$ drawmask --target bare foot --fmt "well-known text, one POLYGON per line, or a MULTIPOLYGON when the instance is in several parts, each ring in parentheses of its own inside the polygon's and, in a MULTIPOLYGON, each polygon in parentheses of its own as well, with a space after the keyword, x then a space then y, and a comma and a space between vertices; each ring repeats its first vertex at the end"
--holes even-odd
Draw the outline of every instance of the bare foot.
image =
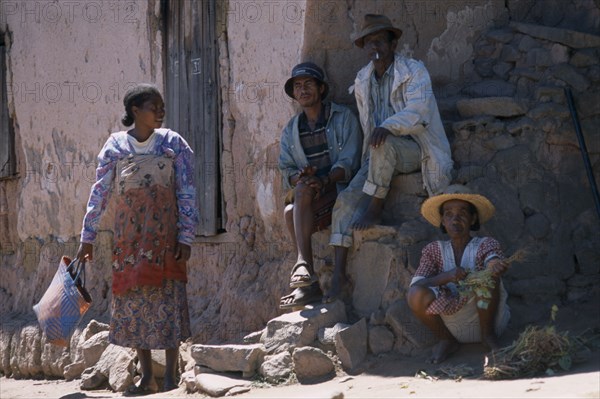
POLYGON ((344 288, 348 285, 349 281, 346 276, 337 276, 333 274, 330 285, 331 284, 330 288, 324 296, 322 302, 325 303, 330 303, 334 302, 338 299, 341 298, 344 288))
POLYGON ((440 340, 437 345, 433 348, 432 352, 432 356, 429 361, 430 363, 434 364, 438 364, 444 361, 451 355, 459 349, 460 345, 456 340, 452 339, 453 340, 440 340))
POLYGON ((380 223, 383 209, 384 199, 376 198, 371 196, 371 200, 367 209, 356 222, 352 225, 353 229, 361 231, 371 228, 374 224, 380 223))

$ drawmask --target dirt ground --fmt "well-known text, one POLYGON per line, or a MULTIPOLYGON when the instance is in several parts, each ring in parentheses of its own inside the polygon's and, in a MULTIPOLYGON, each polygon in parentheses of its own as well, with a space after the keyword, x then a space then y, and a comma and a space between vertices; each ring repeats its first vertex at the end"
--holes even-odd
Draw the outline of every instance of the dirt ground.
MULTIPOLYGON (((425 351, 417 356, 408 358, 397 355, 390 355, 368 358, 357 375, 339 375, 334 379, 317 384, 305 385, 297 384, 285 386, 268 387, 254 386, 250 392, 235 396, 239 398, 331 398, 342 392, 345 398, 600 398, 600 352, 597 348, 586 362, 576 365, 568 372, 558 373, 552 376, 544 375, 534 378, 500 381, 488 381, 480 378, 483 368, 484 347, 478 344, 465 345, 447 361, 439 365, 431 365, 426 362, 429 354, 425 351), (452 374, 458 374, 463 378, 453 379, 452 374)), ((0 382, 0 399, 74 399, 97 398, 119 398, 123 395, 106 390, 82 391, 79 387, 80 381, 48 380, 17 380, 1 377, 0 382)), ((150 398, 181 398, 192 399, 208 397, 199 393, 189 394, 182 387, 174 391, 146 396, 150 398)), ((505 337, 504 341, 513 342, 505 337)))
MULTIPOLYGON (((408 359, 393 357, 372 358, 367 361, 361 374, 353 376, 339 376, 330 381, 311 385, 294 385, 264 388, 254 388, 249 392, 235 396, 239 398, 331 398, 337 393, 343 393, 345 398, 600 398, 600 357, 596 351, 593 358, 585 363, 576 366, 567 373, 561 373, 551 376, 504 381, 493 381, 483 380, 476 377, 464 377, 459 382, 451 378, 419 378, 414 375, 420 370, 424 370, 427 376, 434 376, 440 368, 449 369, 466 366, 472 367, 476 375, 482 372, 482 349, 480 345, 464 345, 458 353, 442 365, 432 366, 425 363, 423 357, 415 357, 408 359)), ((123 396, 107 390, 83 391, 79 389, 79 380, 68 382, 61 380, 16 380, 3 377, 0 380, 0 399, 32 399, 36 398, 53 399, 119 398, 123 396)), ((207 396, 197 393, 188 395, 181 386, 178 390, 146 396, 150 398, 184 398, 188 399, 203 398, 207 396)))
MULTIPOLYGON (((484 348, 480 343, 462 346, 451 358, 439 365, 428 364, 429 351, 425 350, 414 356, 388 355, 367 358, 355 375, 340 375, 326 382, 308 385, 295 384, 286 386, 266 387, 257 383, 249 392, 235 396, 239 398, 331 398, 341 392, 344 398, 560 398, 600 398, 600 348, 596 347, 589 359, 582 363, 576 364, 567 372, 561 372, 551 376, 543 375, 533 378, 499 381, 491 381, 480 378, 483 370, 484 348), (447 375, 458 374, 463 378, 456 379, 447 375)), ((107 390, 83 391, 79 388, 80 380, 67 382, 63 380, 17 380, 0 377, 0 399, 74 399, 97 398, 119 398, 123 395, 107 390)), ((600 302, 595 300, 560 310, 555 325, 559 332, 569 331, 569 336, 578 336, 582 331, 600 328, 600 302)), ((174 391, 145 396, 149 398, 181 398, 192 399, 208 397, 200 393, 186 394, 184 386, 174 391)), ((520 331, 508 331, 501 338, 500 345, 509 345, 517 338, 520 331)))

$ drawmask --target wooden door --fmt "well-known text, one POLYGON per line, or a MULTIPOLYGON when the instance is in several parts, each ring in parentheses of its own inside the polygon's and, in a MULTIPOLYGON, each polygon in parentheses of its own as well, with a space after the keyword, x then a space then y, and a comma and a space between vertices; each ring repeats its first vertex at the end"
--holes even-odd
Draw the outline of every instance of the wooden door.
POLYGON ((216 37, 216 0, 170 0, 164 9, 166 14, 166 60, 167 64, 166 83, 166 101, 168 126, 181 134, 188 142, 196 154, 196 183, 200 223, 197 231, 197 235, 212 236, 220 232, 223 221, 221 217, 220 160, 221 143, 220 138, 221 127, 220 98, 218 79, 218 51, 216 37))

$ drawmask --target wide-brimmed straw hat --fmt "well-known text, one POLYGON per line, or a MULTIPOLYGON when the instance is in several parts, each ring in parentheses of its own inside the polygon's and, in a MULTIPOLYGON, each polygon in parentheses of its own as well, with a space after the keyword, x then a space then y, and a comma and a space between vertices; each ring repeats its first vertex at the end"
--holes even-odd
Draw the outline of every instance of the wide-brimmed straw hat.
POLYGON ((383 15, 371 14, 366 14, 364 17, 363 25, 360 31, 354 35, 353 35, 352 39, 357 47, 363 48, 364 44, 364 37, 370 34, 383 30, 391 31, 395 36, 396 39, 399 39, 403 33, 402 30, 393 26, 389 18, 383 15))
POLYGON ((295 78, 300 77, 311 77, 315 79, 325 86, 324 91, 321 96, 321 99, 325 99, 329 91, 329 87, 327 83, 324 79, 324 73, 322 69, 314 63, 310 62, 305 62, 295 66, 292 70, 291 76, 286 82, 284 86, 285 91, 288 96, 294 99, 293 92, 293 82, 295 78))
POLYGON ((471 189, 463 185, 455 184, 447 187, 442 194, 428 198, 422 205, 421 210, 423 217, 433 225, 437 227, 441 227, 441 215, 440 211, 442 204, 450 200, 462 200, 470 203, 476 208, 480 225, 489 220, 495 214, 495 207, 487 198, 481 195, 473 193, 471 189))

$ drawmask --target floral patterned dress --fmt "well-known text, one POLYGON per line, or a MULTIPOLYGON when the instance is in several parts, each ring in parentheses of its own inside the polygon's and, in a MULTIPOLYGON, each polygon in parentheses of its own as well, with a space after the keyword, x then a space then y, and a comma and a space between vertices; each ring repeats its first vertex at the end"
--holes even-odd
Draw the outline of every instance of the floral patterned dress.
POLYGON ((92 189, 82 232, 82 242, 94 242, 99 220, 113 191, 116 197, 116 214, 114 228, 113 274, 112 289, 113 294, 109 341, 114 344, 141 349, 172 349, 191 335, 186 292, 186 264, 175 260, 175 249, 178 243, 191 244, 198 218, 195 205, 195 189, 193 183, 193 153, 181 136, 167 129, 157 129, 147 141, 145 149, 125 132, 113 133, 98 156, 97 180, 92 189))

